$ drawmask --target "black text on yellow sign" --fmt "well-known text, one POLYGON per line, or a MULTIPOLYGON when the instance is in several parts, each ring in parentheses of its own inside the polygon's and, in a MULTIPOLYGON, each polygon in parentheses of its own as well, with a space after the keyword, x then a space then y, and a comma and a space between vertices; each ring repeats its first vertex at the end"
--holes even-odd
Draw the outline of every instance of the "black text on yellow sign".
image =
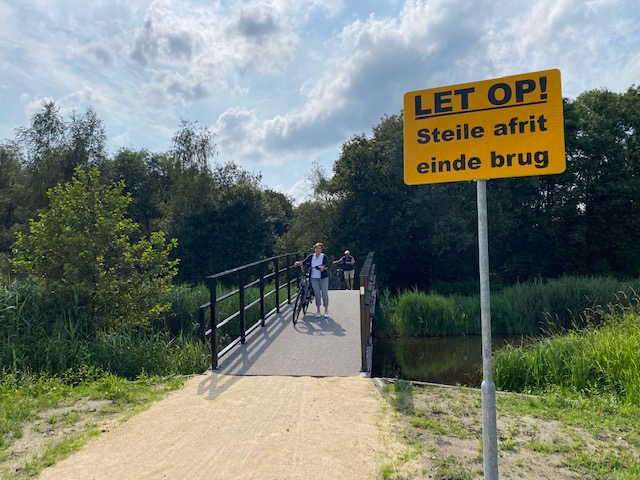
POLYGON ((404 95, 404 181, 410 185, 484 179, 553 174, 562 173, 566 167, 564 144, 564 128, 560 71, 556 69, 478 82, 411 92, 404 95))

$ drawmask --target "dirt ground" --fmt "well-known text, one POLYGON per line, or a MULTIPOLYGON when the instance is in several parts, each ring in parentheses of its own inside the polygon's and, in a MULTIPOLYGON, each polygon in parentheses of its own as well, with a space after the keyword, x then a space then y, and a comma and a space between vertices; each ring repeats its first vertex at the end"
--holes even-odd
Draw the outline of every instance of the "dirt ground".
MULTIPOLYGON (((386 393, 384 380, 355 377, 227 376, 211 372, 189 379, 180 390, 174 391, 145 411, 123 421, 108 415, 97 416, 104 402, 80 402, 70 409, 80 413, 82 420, 74 423, 76 429, 87 423, 98 424, 103 433, 90 441, 82 450, 44 470, 38 478, 43 480, 160 479, 356 479, 451 479, 482 478, 480 392, 470 389, 432 387, 410 398, 409 416, 399 412, 393 407, 397 399, 386 393), (446 474, 446 468, 454 470, 465 474, 446 474), (417 428, 415 421, 425 422, 423 428, 417 428)), ((560 480, 582 478, 579 474, 563 466, 562 448, 580 438, 595 455, 597 442, 585 432, 563 428, 558 422, 536 418, 503 416, 498 413, 500 479, 560 480), (535 441, 556 447, 557 452, 537 452, 525 447, 535 441)), ((40 452, 47 441, 64 434, 64 429, 45 424, 52 415, 62 419, 67 412, 57 411, 43 415, 39 425, 28 426, 23 437, 12 447, 13 454, 0 465, 0 472, 16 472, 15 468, 40 452)))

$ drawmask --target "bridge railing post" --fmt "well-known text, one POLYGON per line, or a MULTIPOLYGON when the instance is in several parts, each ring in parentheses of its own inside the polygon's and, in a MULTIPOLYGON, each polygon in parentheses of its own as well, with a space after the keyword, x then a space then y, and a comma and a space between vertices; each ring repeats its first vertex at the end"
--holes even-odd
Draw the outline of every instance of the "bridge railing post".
POLYGON ((259 269, 259 284, 260 306, 260 312, 261 326, 264 327, 265 325, 265 305, 264 292, 265 288, 264 273, 264 268, 265 264, 260 262, 259 269))
POLYGON ((246 343, 246 330, 245 325, 246 321, 245 300, 245 280, 244 271, 241 270, 238 275, 239 289, 239 312, 240 334, 240 343, 242 344, 246 343))
POLYGON ((372 334, 372 314, 375 310, 376 294, 376 278, 374 256, 374 252, 370 252, 367 257, 364 263, 359 276, 360 292, 360 314, 361 372, 369 372, 368 351, 369 344, 372 334))
POLYGON ((290 265, 291 267, 290 255, 286 255, 286 269, 287 291, 287 300, 290 305, 291 302, 291 274, 290 265))
POLYGON ((211 344, 212 366, 214 370, 218 368, 218 352, 217 329, 217 322, 216 307, 217 303, 216 284, 217 283, 215 278, 211 278, 209 282, 210 294, 210 318, 211 331, 210 338, 211 344))
POLYGON ((274 258, 275 286, 276 309, 276 313, 280 313, 280 274, 278 257, 274 258))
POLYGON ((206 342, 206 337, 205 330, 206 332, 205 317, 205 313, 206 305, 201 305, 198 310, 198 336, 203 344, 207 343, 206 342))

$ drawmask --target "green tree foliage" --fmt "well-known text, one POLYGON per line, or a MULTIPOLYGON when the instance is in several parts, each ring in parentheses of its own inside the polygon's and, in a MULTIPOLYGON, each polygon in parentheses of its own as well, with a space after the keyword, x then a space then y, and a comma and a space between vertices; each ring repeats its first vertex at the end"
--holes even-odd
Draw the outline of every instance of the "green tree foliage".
POLYGON ((636 276, 640 271, 640 257, 638 253, 638 239, 640 235, 640 224, 637 220, 640 216, 640 87, 631 87, 626 93, 618 94, 603 90, 588 91, 565 105, 566 141, 569 158, 567 172, 563 177, 563 195, 570 209, 561 220, 567 221, 566 233, 572 227, 576 233, 572 240, 579 248, 570 253, 579 256, 586 268, 587 273, 612 273, 636 276))
MULTIPOLYGON (((192 180, 197 183, 197 198, 192 198, 194 202, 175 211, 171 232, 181 241, 177 253, 182 261, 180 274, 182 279, 194 282, 203 280, 206 276, 272 255, 275 246, 273 215, 269 215, 269 201, 276 197, 265 195, 259 185, 260 178, 245 171, 232 163, 215 166, 210 176, 207 172, 202 172, 192 180)), ((283 197, 278 197, 279 201, 284 201, 283 197)))
POLYGON ((279 253, 298 252, 312 253, 314 243, 321 242, 324 246, 324 252, 332 259, 341 257, 344 247, 332 240, 337 239, 337 232, 341 226, 336 222, 337 212, 336 208, 339 203, 340 196, 329 190, 330 180, 326 172, 319 164, 314 162, 311 170, 305 179, 312 192, 308 197, 308 200, 302 203, 292 211, 287 213, 288 217, 287 228, 283 229, 277 240, 277 248, 279 253))
POLYGON ((22 191, 22 186, 24 183, 24 170, 21 164, 18 147, 9 143, 0 143, 0 254, 8 251, 14 239, 13 226, 20 222, 22 191))
POLYGON ((563 274, 637 276, 640 272, 636 239, 640 233, 638 222, 640 188, 638 138, 640 111, 638 89, 633 87, 622 95, 602 90, 585 92, 573 101, 565 100, 564 106, 567 171, 560 175, 494 180, 488 183, 489 203, 489 228, 491 264, 498 276, 506 282, 539 277, 552 278, 563 274))
POLYGON ((106 134, 103 122, 99 118, 96 113, 92 108, 88 108, 82 115, 75 112, 71 113, 70 120, 65 130, 66 136, 66 145, 69 151, 68 157, 71 165, 75 167, 82 166, 100 166, 106 160, 106 134))
POLYGON ((215 154, 216 150, 216 146, 213 140, 213 133, 206 127, 198 129, 195 122, 182 119, 179 131, 173 136, 173 154, 176 164, 183 169, 195 168, 201 170, 206 170, 210 167, 208 163, 211 156, 215 154))
POLYGON ((24 187, 30 213, 30 217, 48 204, 47 189, 70 180, 76 167, 98 166, 106 159, 106 135, 103 123, 90 107, 83 115, 73 112, 68 123, 64 120, 60 112, 60 107, 52 101, 42 103, 42 110, 32 116, 30 126, 16 128, 16 142, 22 149, 24 162, 29 172, 24 187))
POLYGON ((160 302, 171 288, 171 281, 177 270, 177 260, 169 260, 169 254, 176 245, 176 240, 167 241, 163 233, 156 232, 135 242, 130 241, 138 225, 126 216, 126 209, 131 197, 122 193, 124 186, 122 182, 109 185, 100 184, 98 169, 86 171, 77 168, 73 180, 67 184, 57 186, 49 191, 50 205, 48 210, 30 222, 29 233, 19 233, 13 251, 13 266, 35 282, 44 286, 59 299, 61 305, 79 303, 71 301, 75 297, 89 311, 95 328, 112 330, 122 327, 145 327, 169 306, 160 302))
MULTIPOLYGON (((329 177, 315 164, 310 176, 312 198, 294 208, 290 198, 262 188, 260 176, 248 173, 233 163, 211 163, 216 151, 213 132, 183 119, 169 151, 160 154, 122 149, 109 159, 104 152, 105 134, 100 121, 91 109, 64 121, 56 104, 49 102, 31 120, 30 126, 16 129, 16 140, 0 144, 0 248, 6 254, 13 230, 26 229, 27 221, 48 204, 47 189, 70 180, 75 167, 99 166, 105 181, 123 181, 131 199, 127 212, 140 229, 132 234, 140 238, 160 229, 179 242, 177 254, 182 260, 179 279, 195 283, 218 271, 286 251, 308 251, 315 241, 323 241, 328 255, 336 259, 346 247, 361 261, 369 251, 377 252, 380 279, 392 288, 418 286, 429 289, 445 282, 476 282, 478 277, 476 184, 472 182, 408 186, 403 181, 403 120, 401 115, 384 116, 369 135, 357 135, 345 143, 329 177)), ((640 195, 640 149, 638 139, 640 119, 640 88, 634 87, 621 94, 600 90, 589 91, 564 103, 567 171, 560 175, 498 179, 488 182, 490 266, 494 280, 506 283, 563 275, 611 274, 630 277, 640 275, 640 257, 638 250, 640 195)))
MULTIPOLYGON (((640 233, 640 151, 638 133, 640 126, 640 88, 634 87, 621 94, 600 90, 585 92, 573 101, 565 100, 565 122, 567 171, 561 175, 500 179, 488 182, 490 266, 495 280, 506 283, 542 277, 551 278, 566 274, 603 274, 633 277, 640 274, 640 258, 637 239, 640 233)), ((339 227, 330 241, 347 246, 361 258, 370 250, 376 250, 382 277, 391 288, 417 286, 429 288, 441 282, 459 282, 477 279, 477 223, 476 186, 474 182, 456 182, 445 184, 406 186, 403 181, 402 116, 388 116, 375 126, 371 137, 357 136, 344 144, 331 181, 317 180, 314 186, 327 194, 322 203, 333 207, 326 212, 339 227)))
POLYGON ((331 238, 335 238, 333 231, 335 227, 333 220, 335 217, 335 213, 331 205, 325 202, 315 201, 309 201, 301 204, 294 209, 291 221, 290 227, 284 235, 282 235, 278 241, 279 249, 281 253, 295 252, 302 252, 311 253, 313 250, 313 245, 319 241, 323 243, 325 247, 325 253, 332 258, 339 258, 338 252, 341 247, 330 240, 331 238))
POLYGON ((140 226, 141 232, 145 235, 150 235, 152 231, 157 230, 168 231, 169 225, 167 216, 171 195, 172 180, 169 175, 171 169, 171 160, 167 154, 153 154, 146 150, 135 151, 128 149, 120 149, 111 161, 105 162, 101 171, 107 180, 113 182, 124 181, 126 193, 130 194, 132 200, 128 208, 129 216, 140 226))
POLYGON ((48 101, 43 103, 41 111, 33 115, 31 119, 31 125, 28 127, 19 127, 16 129, 17 139, 24 147, 26 151, 29 166, 37 169, 49 153, 63 146, 65 134, 65 125, 60 112, 60 107, 52 101, 48 101))
POLYGON ((293 202, 289 197, 281 193, 268 189, 263 191, 263 206, 267 222, 270 227, 271 244, 275 245, 278 239, 284 235, 289 229, 291 224, 291 220, 293 216, 293 202))

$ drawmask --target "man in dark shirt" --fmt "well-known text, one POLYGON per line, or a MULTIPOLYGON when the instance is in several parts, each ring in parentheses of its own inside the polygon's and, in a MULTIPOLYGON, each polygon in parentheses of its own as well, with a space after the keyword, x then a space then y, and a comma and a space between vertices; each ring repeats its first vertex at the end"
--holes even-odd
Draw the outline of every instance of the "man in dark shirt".
POLYGON ((349 250, 345 250, 344 255, 339 259, 333 262, 334 264, 339 263, 343 265, 344 276, 345 280, 346 288, 350 290, 353 290, 355 271, 355 258, 351 255, 349 250))

